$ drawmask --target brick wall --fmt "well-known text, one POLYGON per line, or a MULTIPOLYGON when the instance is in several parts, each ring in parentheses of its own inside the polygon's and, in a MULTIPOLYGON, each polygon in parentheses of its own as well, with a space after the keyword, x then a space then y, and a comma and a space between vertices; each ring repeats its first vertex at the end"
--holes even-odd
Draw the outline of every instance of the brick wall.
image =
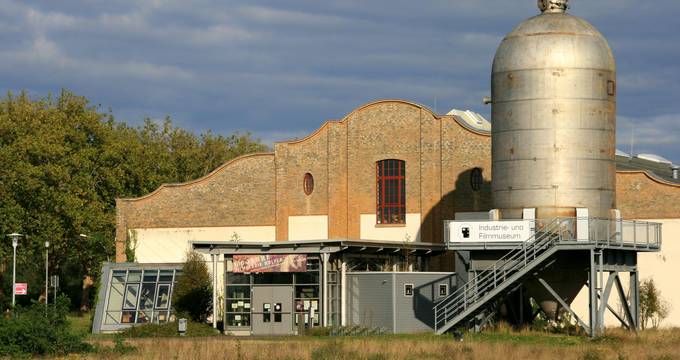
POLYGON ((149 195, 136 199, 117 199, 116 257, 117 261, 125 261, 125 244, 128 229, 143 228, 206 227, 227 226, 256 226, 275 225, 275 197, 274 154, 255 154, 238 158, 224 165, 205 177, 185 184, 164 185, 149 195))
POLYGON ((673 219, 680 218, 680 185, 671 183, 656 179, 641 171, 623 171, 617 173, 617 205, 624 219, 673 219))

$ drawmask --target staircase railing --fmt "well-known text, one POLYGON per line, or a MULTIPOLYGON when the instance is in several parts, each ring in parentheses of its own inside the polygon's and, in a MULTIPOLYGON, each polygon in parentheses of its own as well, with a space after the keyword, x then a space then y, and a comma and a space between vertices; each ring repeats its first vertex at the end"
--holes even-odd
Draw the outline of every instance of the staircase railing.
POLYGON ((505 283, 508 278, 518 273, 530 265, 534 266, 533 262, 559 243, 583 243, 599 246, 654 250, 660 249, 662 233, 661 224, 647 222, 592 218, 557 218, 550 220, 534 220, 534 232, 531 238, 512 249, 504 256, 487 269, 478 272, 462 286, 434 306, 435 328, 436 332, 446 326, 456 325, 448 323, 472 306, 486 295, 505 283), (588 229, 583 234, 577 231, 579 226, 588 229))
POLYGON ((515 274, 552 247, 557 242, 574 240, 573 219, 563 219, 557 218, 544 225, 537 221, 535 232, 532 238, 513 249, 487 269, 476 273, 469 281, 435 306, 435 327, 436 331, 445 325, 456 316, 487 294, 505 282, 507 278, 515 274))

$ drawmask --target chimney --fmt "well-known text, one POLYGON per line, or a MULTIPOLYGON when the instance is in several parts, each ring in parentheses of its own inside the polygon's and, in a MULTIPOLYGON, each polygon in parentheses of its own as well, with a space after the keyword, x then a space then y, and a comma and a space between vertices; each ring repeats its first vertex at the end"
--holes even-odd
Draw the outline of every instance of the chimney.
POLYGON ((672 165, 672 177, 674 180, 678 180, 679 176, 679 174, 680 166, 676 165, 672 165))

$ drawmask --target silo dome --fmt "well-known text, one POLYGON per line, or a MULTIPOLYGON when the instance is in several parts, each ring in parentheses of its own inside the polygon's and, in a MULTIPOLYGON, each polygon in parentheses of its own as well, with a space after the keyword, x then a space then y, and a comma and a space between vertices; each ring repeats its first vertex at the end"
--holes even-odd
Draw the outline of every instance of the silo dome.
POLYGON ((575 216, 576 208, 588 208, 590 216, 610 218, 610 211, 615 208, 616 63, 611 50, 606 40, 598 30, 586 21, 566 13, 567 0, 538 0, 542 13, 523 22, 504 38, 494 58, 492 78, 492 160, 494 208, 500 209, 503 218, 520 218, 524 208, 537 208, 536 217, 575 216))

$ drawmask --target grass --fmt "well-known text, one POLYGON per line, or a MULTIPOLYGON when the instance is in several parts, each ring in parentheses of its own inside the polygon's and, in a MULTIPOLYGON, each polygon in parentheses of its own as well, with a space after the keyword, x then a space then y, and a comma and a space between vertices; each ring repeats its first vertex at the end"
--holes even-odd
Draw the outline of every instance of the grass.
MULTIPOLYGON (((368 360, 395 359, 413 360, 426 359, 546 359, 572 360, 643 359, 657 360, 680 359, 680 329, 645 331, 637 335, 616 329, 610 329, 607 336, 596 340, 591 340, 585 337, 550 334, 527 331, 500 330, 466 335, 462 342, 454 341, 453 337, 428 334, 342 337, 315 336, 272 338, 241 338, 230 336, 217 336, 197 338, 130 338, 125 340, 127 344, 134 346, 134 350, 124 353, 106 353, 91 354, 76 358, 98 359, 103 358, 144 359, 236 359, 240 360, 263 359, 364 359, 368 360)), ((95 338, 91 341, 103 347, 115 346, 113 339, 95 338)))
POLYGON ((91 324, 91 316, 88 314, 81 315, 80 313, 74 312, 67 315, 67 319, 70 325, 71 331, 76 334, 90 334, 92 325, 91 324))

